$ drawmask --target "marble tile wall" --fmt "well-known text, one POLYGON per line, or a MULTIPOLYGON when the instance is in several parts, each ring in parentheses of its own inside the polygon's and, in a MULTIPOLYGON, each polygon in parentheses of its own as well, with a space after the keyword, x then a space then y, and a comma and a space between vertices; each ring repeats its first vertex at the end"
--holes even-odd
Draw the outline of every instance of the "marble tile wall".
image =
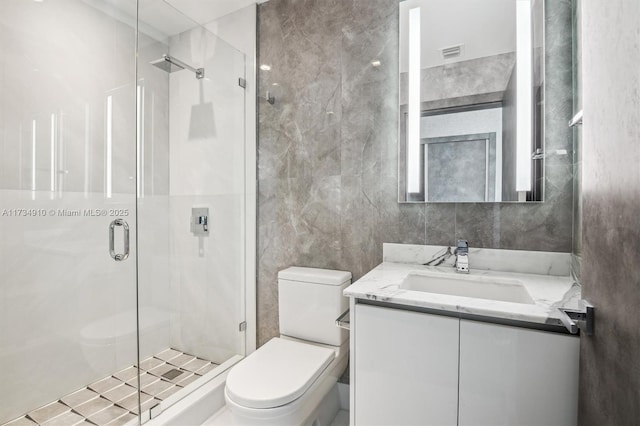
MULTIPOLYGON (((277 97, 274 106, 259 99, 258 180, 258 345, 278 334, 277 271, 292 265, 349 270, 356 280, 382 261, 382 242, 452 245, 458 237, 467 238, 472 246, 479 247, 570 252, 571 248, 572 190, 572 156, 555 156, 547 160, 546 202, 541 204, 397 204, 398 65, 398 0, 271 0, 260 5, 258 22, 259 64, 269 65, 272 70, 259 72, 260 93, 270 90, 277 97), (378 68, 371 65, 373 59, 382 62, 378 68)), ((566 125, 571 113, 571 35, 552 29, 570 27, 570 3, 563 1, 550 1, 547 27, 552 34, 548 36, 547 89, 567 96, 550 97, 547 106, 547 150, 571 149, 571 136, 566 125)))
MULTIPOLYGON (((451 63, 446 65, 428 68, 421 70, 421 102, 427 102, 430 109, 446 106, 436 101, 474 96, 493 94, 501 94, 505 90, 515 65, 515 51, 476 59, 451 63)), ((400 76, 400 105, 407 105, 408 73, 402 72, 400 76)))
POLYGON ((583 164, 582 187, 583 206, 582 227, 582 295, 597 307, 596 335, 581 337, 579 408, 579 424, 584 426, 599 425, 635 425, 640 417, 640 332, 640 317, 637 310, 640 305, 640 274, 638 270, 638 256, 640 252, 640 148, 640 29, 640 3, 623 0, 605 2, 582 1, 583 73, 582 95, 584 110, 582 157, 583 164))

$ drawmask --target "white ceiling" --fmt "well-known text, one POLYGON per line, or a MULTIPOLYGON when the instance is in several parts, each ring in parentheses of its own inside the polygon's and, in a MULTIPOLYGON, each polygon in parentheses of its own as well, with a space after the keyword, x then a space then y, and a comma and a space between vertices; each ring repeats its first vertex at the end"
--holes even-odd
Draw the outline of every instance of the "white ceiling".
POLYGON ((515 14, 516 0, 406 0, 400 4, 400 16, 401 42, 400 63, 401 71, 405 71, 408 64, 408 30, 408 10, 419 6, 421 10, 422 68, 428 68, 458 61, 463 61, 515 51, 516 45, 516 18, 515 14), (440 49, 463 44, 462 55, 455 59, 444 60, 440 49))
POLYGON ((262 3, 269 0, 141 0, 137 2, 128 0, 81 0, 87 4, 133 27, 136 25, 136 16, 139 17, 140 31, 158 40, 192 29, 198 24, 205 25, 216 19, 253 4, 262 3))
POLYGON ((253 4, 265 2, 269 0, 164 0, 183 13, 200 24, 203 25, 228 14, 253 4))

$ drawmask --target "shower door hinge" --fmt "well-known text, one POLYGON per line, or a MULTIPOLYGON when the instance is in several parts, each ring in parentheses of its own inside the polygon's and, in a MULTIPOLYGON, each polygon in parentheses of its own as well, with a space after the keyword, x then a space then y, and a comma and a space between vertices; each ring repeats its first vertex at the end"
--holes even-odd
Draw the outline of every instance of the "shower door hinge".
POLYGON ((246 322, 244 321, 239 324, 239 331, 242 332, 246 330, 246 322))
POLYGON ((150 417, 151 419, 155 418, 161 414, 162 410, 160 403, 158 403, 151 407, 149 411, 150 417))
POLYGON ((239 86, 245 89, 246 89, 247 83, 247 81, 243 78, 239 78, 238 81, 239 86))

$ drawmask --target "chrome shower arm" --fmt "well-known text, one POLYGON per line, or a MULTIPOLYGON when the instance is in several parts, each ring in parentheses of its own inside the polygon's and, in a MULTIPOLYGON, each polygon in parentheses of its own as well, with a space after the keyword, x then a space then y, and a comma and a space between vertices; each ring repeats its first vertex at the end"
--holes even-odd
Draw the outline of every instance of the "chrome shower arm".
POLYGON ((163 58, 164 60, 181 68, 191 71, 196 74, 196 78, 200 79, 204 78, 204 68, 195 68, 184 62, 178 59, 167 54, 163 54, 163 58))

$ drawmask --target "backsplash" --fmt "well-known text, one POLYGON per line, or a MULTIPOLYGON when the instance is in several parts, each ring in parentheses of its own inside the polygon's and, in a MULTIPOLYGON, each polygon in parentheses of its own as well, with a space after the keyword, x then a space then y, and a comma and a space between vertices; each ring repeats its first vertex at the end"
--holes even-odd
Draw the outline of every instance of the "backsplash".
MULTIPOLYGON (((398 74, 398 0, 271 0, 258 7, 258 63, 271 66, 269 71, 259 71, 259 92, 264 96, 267 90, 276 98, 275 105, 259 99, 258 174, 258 346, 278 334, 277 271, 292 265, 350 270, 355 280, 381 262, 383 243, 453 245, 457 237, 464 237, 474 247, 570 252, 572 244, 572 155, 547 156, 545 202, 540 204, 397 204, 398 74)), ((553 32, 553 28, 570 28, 570 2, 547 1, 547 38, 547 48, 563 51, 563 61, 547 58, 546 90, 563 90, 571 85, 571 34, 553 32)), ((546 106, 546 152, 564 151, 571 153, 571 133, 567 126, 572 110, 572 100, 568 98, 546 106)))
MULTIPOLYGON (((568 277, 570 276, 571 260, 571 253, 532 251, 478 248, 469 248, 469 270, 476 270, 495 271, 568 277)), ((388 262, 424 265, 431 261, 440 259, 445 255, 440 267, 455 269, 455 262, 454 247, 430 245, 416 245, 384 243, 383 248, 383 261, 388 262)), ((432 261, 429 265, 435 266, 432 261)))

